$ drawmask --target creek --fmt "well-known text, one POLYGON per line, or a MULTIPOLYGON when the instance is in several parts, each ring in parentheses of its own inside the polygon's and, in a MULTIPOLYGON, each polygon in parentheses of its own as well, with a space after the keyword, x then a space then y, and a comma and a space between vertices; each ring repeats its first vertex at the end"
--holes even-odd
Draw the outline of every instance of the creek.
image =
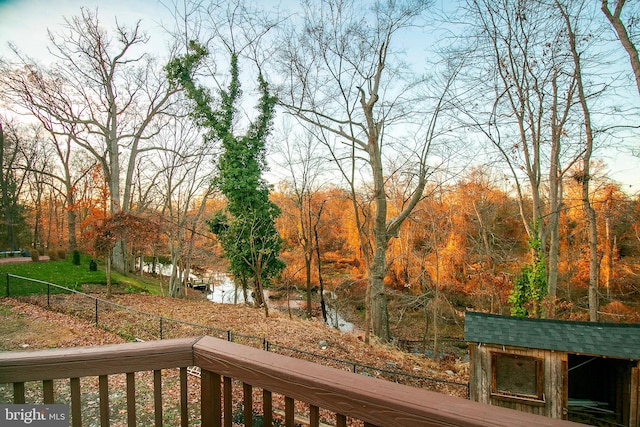
MULTIPOLYGON (((235 287, 234 283, 228 275, 224 273, 217 272, 212 274, 206 298, 213 302, 228 304, 245 304, 244 297, 242 290, 235 287)), ((327 320, 326 324, 343 332, 355 332, 355 326, 341 317, 336 309, 331 306, 330 300, 335 298, 334 294, 326 292, 325 296, 330 298, 327 302, 327 320)), ((287 308, 305 310, 307 301, 298 299, 274 298, 270 298, 271 294, 270 290, 265 290, 265 298, 270 309, 287 310, 287 308)), ((247 303, 253 303, 253 299, 249 294, 247 303)))
MULTIPOLYGON (((229 275, 223 272, 216 272, 208 271, 205 278, 199 277, 193 274, 190 275, 189 281, 195 288, 200 289, 207 294, 207 299, 215 303, 232 304, 245 304, 244 297, 242 290, 236 287, 229 275)), ((327 314, 327 320, 326 325, 344 332, 348 332, 355 333, 357 330, 354 324, 346 320, 341 316, 336 308, 336 296, 334 292, 325 291, 325 298, 327 314)), ((286 298, 270 298, 271 293, 270 290, 265 290, 265 296, 269 308, 283 311, 289 308, 304 310, 306 307, 306 301, 296 298, 287 300, 286 298)), ((171 276, 171 265, 166 265, 158 263, 155 267, 155 272, 161 275, 167 276, 171 276)), ((149 264, 144 264, 143 268, 145 272, 151 272, 153 267, 149 264)), ((247 303, 253 303, 253 299, 249 294, 247 303)))

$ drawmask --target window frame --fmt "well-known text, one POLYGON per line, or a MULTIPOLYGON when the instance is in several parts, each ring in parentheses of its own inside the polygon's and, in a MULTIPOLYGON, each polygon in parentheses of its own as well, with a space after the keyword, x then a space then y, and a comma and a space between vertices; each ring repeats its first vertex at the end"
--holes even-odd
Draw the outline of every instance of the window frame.
POLYGON ((544 366, 542 358, 533 356, 501 352, 491 352, 491 396, 502 399, 533 402, 544 404, 544 366), (518 359, 533 362, 535 371, 535 386, 536 390, 535 394, 530 394, 505 390, 499 390, 497 382, 498 378, 497 371, 499 358, 518 359))

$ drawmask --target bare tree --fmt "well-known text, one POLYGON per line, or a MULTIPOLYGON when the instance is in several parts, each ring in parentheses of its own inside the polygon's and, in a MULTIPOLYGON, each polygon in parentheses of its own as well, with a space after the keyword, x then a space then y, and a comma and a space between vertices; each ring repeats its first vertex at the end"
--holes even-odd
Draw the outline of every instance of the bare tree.
MULTIPOLYGON (((143 50, 148 40, 139 22, 130 29, 117 23, 111 32, 102 26, 97 15, 83 8, 80 15, 65 20, 64 30, 58 33, 49 31, 50 52, 57 60, 52 66, 46 67, 25 56, 14 47, 17 62, 13 64, 3 63, 2 70, 4 85, 18 102, 59 125, 57 132, 70 138, 76 144, 91 154, 101 166, 110 191, 110 210, 111 214, 128 211, 131 207, 134 173, 141 152, 156 149, 147 143, 159 127, 151 126, 164 112, 177 89, 170 89, 159 66, 150 55, 143 50)), ((125 271, 125 255, 123 245, 114 245, 114 264, 119 270, 125 271)))
POLYGON ((23 147, 25 142, 21 133, 15 122, 11 122, 0 116, 0 218, 2 225, 0 232, 0 243, 10 250, 17 250, 20 246, 20 224, 24 222, 24 208, 20 199, 20 195, 27 176, 24 172, 26 160, 23 156, 23 147))
POLYGON ((159 162, 161 179, 158 186, 164 191, 161 196, 164 201, 162 210, 169 224, 166 228, 168 234, 172 268, 169 283, 169 295, 175 297, 184 295, 191 268, 194 239, 207 202, 214 193, 214 189, 211 183, 214 175, 214 159, 218 152, 204 141, 201 134, 191 119, 177 114, 162 132, 167 149, 161 152, 159 162))
MULTIPOLYGON (((44 179, 51 179, 63 187, 58 189, 57 185, 51 184, 64 198, 67 221, 67 234, 68 250, 77 250, 77 224, 76 191, 79 181, 85 178, 95 164, 88 159, 88 154, 74 145, 70 130, 63 124, 59 123, 44 111, 31 103, 31 88, 26 86, 20 75, 9 73, 0 82, 8 98, 13 101, 12 109, 16 112, 20 112, 23 108, 39 122, 43 130, 48 133, 48 137, 39 137, 42 150, 47 152, 42 155, 46 158, 49 168, 41 167, 30 171, 36 174, 35 179, 35 184, 42 183, 44 179), (54 160, 58 160, 55 167, 54 160)), ((35 238, 38 234, 38 221, 36 221, 35 238)))
POLYGON ((639 94, 640 94, 640 58, 633 37, 630 31, 635 22, 637 22, 637 16, 630 20, 629 23, 625 23, 622 18, 623 10, 627 0, 613 0, 614 7, 612 11, 609 0, 601 0, 601 10, 612 26, 622 46, 628 55, 630 63, 636 82, 639 94))
MULTIPOLYGON (((598 321, 598 286, 599 264, 596 212, 590 201, 590 183, 592 179, 590 168, 591 158, 594 148, 594 134, 589 103, 589 94, 586 87, 582 69, 583 56, 579 40, 586 40, 588 35, 578 33, 580 29, 579 19, 585 10, 585 1, 565 3, 559 0, 555 0, 555 4, 565 23, 566 35, 574 67, 574 73, 576 84, 576 91, 583 116, 584 136, 584 149, 582 157, 581 171, 575 177, 582 186, 582 202, 586 215, 588 227, 589 255, 589 317, 592 322, 598 321)), ((607 1, 603 0, 603 9, 607 1)), ((620 0, 621 5, 625 0, 620 0)))
POLYGON ((282 62, 289 84, 280 93, 281 105, 300 120, 312 125, 316 135, 324 144, 350 189, 361 245, 368 273, 366 304, 366 340, 371 331, 384 342, 390 339, 387 302, 383 280, 387 272, 387 249, 389 243, 422 197, 430 170, 428 163, 429 148, 437 135, 437 121, 444 104, 443 97, 452 81, 447 78, 444 83, 445 89, 434 96, 425 90, 424 80, 409 78, 407 65, 401 60, 397 40, 404 30, 414 25, 427 9, 429 3, 422 1, 380 2, 370 3, 346 0, 327 0, 320 2, 304 2, 305 21, 300 33, 283 41, 282 62), (387 176, 395 173, 407 175, 406 197, 392 217, 386 192, 387 176), (359 204, 358 192, 370 183, 372 204, 368 207, 359 204), (413 136, 401 131, 413 126, 413 136), (394 164, 401 169, 392 170, 394 164), (417 123, 421 118, 423 127, 417 123))
POLYGON ((461 108, 471 120, 473 128, 479 130, 494 147, 511 172, 518 196, 521 218, 530 240, 536 239, 542 242, 540 254, 532 250, 532 261, 535 265, 544 256, 547 267, 546 279, 549 294, 555 295, 558 281, 559 237, 558 223, 563 207, 562 180, 567 171, 582 157, 582 146, 568 136, 575 123, 573 113, 576 79, 571 54, 563 42, 564 28, 561 21, 543 1, 496 0, 469 0, 470 21, 477 22, 477 35, 473 49, 478 55, 476 65, 489 58, 478 80, 477 73, 472 80, 474 89, 469 91, 471 101, 468 105, 460 104, 461 108), (478 100, 485 96, 490 107, 485 110, 478 100))
MULTIPOLYGON (((317 200, 317 195, 323 183, 322 179, 327 177, 328 170, 325 159, 318 157, 320 151, 319 142, 310 132, 303 135, 287 132, 282 154, 284 166, 289 173, 288 186, 285 192, 294 204, 297 216, 295 220, 297 226, 296 239, 303 253, 307 299, 307 316, 312 317, 312 262, 319 247, 318 236, 317 232, 325 200, 317 200)), ((326 308, 324 302, 322 285, 320 284, 320 294, 323 317, 326 323, 326 308)), ((318 276, 322 278, 320 261, 318 257, 318 276)))

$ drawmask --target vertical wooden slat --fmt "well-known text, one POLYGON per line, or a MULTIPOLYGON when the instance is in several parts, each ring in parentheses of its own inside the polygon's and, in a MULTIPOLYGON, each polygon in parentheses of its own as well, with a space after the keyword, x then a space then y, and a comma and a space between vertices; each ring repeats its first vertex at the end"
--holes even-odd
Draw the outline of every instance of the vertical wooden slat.
POLYGON ((263 389, 263 423, 265 427, 273 427, 273 415, 272 392, 263 389))
POLYGON ((561 363, 561 374, 562 380, 561 384, 562 390, 561 418, 562 420, 568 420, 568 393, 569 387, 568 372, 568 360, 562 360, 561 363))
POLYGON ((155 422, 155 427, 162 427, 163 423, 163 418, 162 395, 162 370, 154 370, 154 400, 155 422))
POLYGON ((188 403, 188 393, 187 372, 187 368, 183 366, 180 370, 180 403, 181 423, 181 427, 188 427, 189 422, 188 403))
POLYGON ((14 397, 13 398, 14 404, 24 404, 25 402, 25 387, 24 382, 17 382, 13 383, 13 393, 14 397))
POLYGON ((245 427, 252 427, 253 410, 252 390, 252 386, 243 382, 243 403, 244 423, 245 427))
POLYGON ((220 375, 206 370, 201 370, 201 415, 202 425, 204 426, 221 427, 221 421, 222 411, 221 404, 221 390, 220 392, 221 379, 220 375))
POLYGON ((289 397, 285 397, 285 426, 288 427, 295 427, 295 422, 294 403, 294 399, 289 397))
POLYGON ((136 427, 136 402, 135 379, 135 375, 134 371, 126 374, 126 383, 127 405, 127 423, 128 427, 136 427))
POLYGON ((640 369, 637 367, 633 367, 631 370, 630 400, 630 415, 629 426, 640 426, 640 413, 639 415, 640 407, 640 369))
POLYGON ((232 384, 232 377, 224 377, 224 427, 232 427, 233 415, 233 407, 232 384))
POLYGON ((346 422, 346 416, 341 414, 336 414, 336 427, 346 427, 347 423, 346 422))
POLYGON ((71 411, 72 427, 82 427, 81 405, 80 378, 71 378, 70 381, 71 403, 71 411))
POLYGON ((99 390, 100 412, 101 427, 110 427, 109 401, 108 375, 100 375, 99 378, 99 390))
POLYGON ((45 404, 53 404, 54 402, 54 393, 53 380, 43 380, 43 399, 45 404))
POLYGON ((214 401, 213 408, 214 421, 215 421, 214 427, 221 426, 222 412, 222 404, 221 383, 222 379, 219 374, 214 374, 213 388, 212 386, 213 395, 212 396, 214 401))
POLYGON ((319 427, 319 410, 318 406, 310 405, 309 412, 309 416, 310 422, 309 426, 312 427, 319 427))

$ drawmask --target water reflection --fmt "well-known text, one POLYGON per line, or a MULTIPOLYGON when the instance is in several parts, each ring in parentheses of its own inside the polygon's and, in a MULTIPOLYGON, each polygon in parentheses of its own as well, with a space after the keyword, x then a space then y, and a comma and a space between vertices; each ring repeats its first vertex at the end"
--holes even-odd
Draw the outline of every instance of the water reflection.
MULTIPOLYGON (((244 304, 244 295, 241 289, 237 289, 231 279, 225 273, 213 273, 211 277, 211 284, 207 285, 209 286, 207 297, 212 302, 228 304, 244 304)), ((289 300, 282 298, 275 299, 270 297, 270 291, 266 289, 265 294, 267 302, 269 308, 282 309, 306 309, 306 301, 297 299, 289 300)), ((355 332, 355 326, 340 316, 337 311, 328 304, 327 309, 327 325, 345 332, 355 332)), ((248 295, 248 302, 253 303, 252 295, 248 295)), ((335 298, 335 294, 329 296, 335 298)))

